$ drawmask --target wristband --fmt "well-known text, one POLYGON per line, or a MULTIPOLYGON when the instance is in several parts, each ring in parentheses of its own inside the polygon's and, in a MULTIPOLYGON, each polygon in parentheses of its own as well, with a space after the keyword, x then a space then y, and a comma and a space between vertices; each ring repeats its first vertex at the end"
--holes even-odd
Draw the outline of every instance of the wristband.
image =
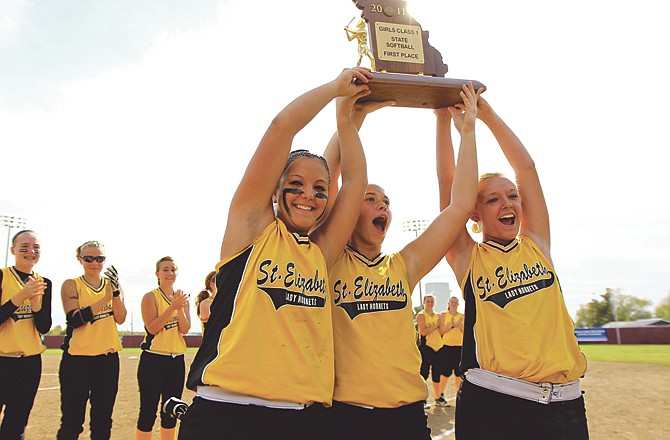
POLYGON ((119 297, 120 295, 120 290, 116 289, 118 290, 113 291, 113 297, 119 297))

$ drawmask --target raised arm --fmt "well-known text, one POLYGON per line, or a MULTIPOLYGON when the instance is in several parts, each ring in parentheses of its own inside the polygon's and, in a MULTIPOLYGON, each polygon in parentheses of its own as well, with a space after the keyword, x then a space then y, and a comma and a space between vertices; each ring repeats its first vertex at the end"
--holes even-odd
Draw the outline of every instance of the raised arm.
POLYGON ((340 154, 340 161, 342 185, 332 206, 331 211, 326 219, 310 236, 313 241, 319 245, 326 260, 327 266, 330 267, 342 251, 349 239, 357 221, 363 196, 367 187, 367 165, 357 128, 351 117, 352 107, 359 97, 369 93, 368 89, 360 95, 338 98, 336 104, 337 132, 340 154))
POLYGON ((550 242, 550 232, 548 212, 546 203, 534 161, 520 140, 504 121, 496 114, 486 100, 480 99, 478 104, 479 108, 478 116, 489 128, 499 144, 503 153, 514 171, 521 201, 523 215, 520 227, 520 234, 528 236, 534 240, 547 256, 549 256, 550 242))
POLYGON ((33 318, 35 323, 36 329, 42 334, 46 334, 50 330, 52 323, 52 318, 51 314, 52 306, 52 283, 49 279, 45 278, 46 287, 39 303, 39 307, 37 309, 32 299, 31 304, 34 314, 33 318))
POLYGON ((441 211, 448 207, 451 201, 451 191, 456 167, 451 132, 451 123, 452 119, 450 111, 446 107, 433 110, 436 117, 436 165, 439 190, 439 207, 441 211))
POLYGON ((190 329, 191 325, 190 304, 188 300, 189 296, 184 294, 183 290, 176 290, 175 295, 185 296, 187 298, 182 305, 182 307, 178 309, 178 328, 179 332, 183 335, 187 334, 190 329))
MULTIPOLYGON (((341 173, 340 148, 338 133, 337 130, 331 138, 327 146, 323 156, 327 161, 331 177, 331 183, 329 189, 329 199, 328 210, 332 209, 333 204, 339 190, 339 177, 341 173)), ((350 116, 355 128, 359 131, 367 115, 381 108, 389 106, 395 105, 395 101, 386 101, 382 102, 376 101, 368 101, 364 103, 355 103, 351 111, 350 116)))
POLYGON ((418 238, 407 245, 401 252, 407 266, 410 282, 414 285, 433 268, 454 244, 459 235, 463 233, 465 224, 470 214, 473 210, 476 202, 478 173, 475 136, 475 123, 477 112, 477 99, 481 90, 476 92, 471 83, 464 85, 461 94, 464 103, 449 108, 455 124, 461 135, 461 141, 458 157, 458 164, 455 171, 450 205, 442 211, 426 230, 418 238))
MULTIPOLYGON (((451 204, 455 170, 456 170, 451 132, 451 124, 452 118, 457 129, 462 128, 465 115, 458 109, 441 108, 433 110, 436 116, 436 165, 439 189, 439 201, 440 211, 445 209, 451 204)), ((445 256, 460 283, 467 267, 470 251, 474 243, 466 228, 467 219, 454 242, 447 252, 445 256)))
MULTIPOLYGON (((50 295, 51 284, 45 280, 41 280, 31 275, 27 279, 23 288, 15 295, 10 300, 5 302, 0 308, 0 324, 4 323, 8 319, 9 319, 16 310, 23 305, 26 300, 29 300, 32 308, 34 312, 41 310, 42 306, 43 297, 48 286, 50 295)), ((2 292, 1 288, 2 274, 0 271, 0 298, 2 292)), ((50 307, 49 303, 49 327, 50 325, 50 307)))
POLYGON ((114 319, 117 324, 123 324, 127 316, 127 311, 124 300, 124 296, 123 289, 119 287, 119 294, 116 296, 112 296, 112 307, 114 319))
POLYGON ((274 218, 272 195, 280 178, 295 135, 325 107, 335 96, 353 96, 360 91, 367 90, 367 79, 373 74, 363 69, 345 69, 337 78, 300 96, 285 107, 273 120, 265 133, 252 157, 232 200, 221 250, 221 259, 231 255, 250 243, 274 218), (353 79, 359 79, 361 84, 355 84, 353 79))

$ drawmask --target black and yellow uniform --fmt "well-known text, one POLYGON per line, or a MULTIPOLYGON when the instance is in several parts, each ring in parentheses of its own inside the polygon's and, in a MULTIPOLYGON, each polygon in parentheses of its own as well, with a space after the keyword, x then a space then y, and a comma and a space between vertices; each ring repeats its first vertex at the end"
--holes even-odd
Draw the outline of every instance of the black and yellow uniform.
POLYGON ((462 346, 463 340, 463 332, 459 326, 463 322, 464 318, 463 314, 458 312, 454 315, 451 315, 449 311, 445 311, 445 324, 447 321, 450 323, 453 317, 454 326, 448 330, 442 335, 441 340, 442 345, 449 346, 462 346))
MULTIPOLYGON (((110 299, 109 303, 93 316, 92 320, 74 328, 68 325, 63 346, 63 355, 59 370, 61 397, 61 425, 57 435, 57 440, 75 439, 82 433, 87 400, 91 403, 90 413, 92 438, 110 438, 113 408, 118 389, 119 365, 118 351, 122 348, 110 299)), ((73 279, 77 293, 79 309, 83 309, 98 301, 113 289, 108 280, 102 279, 100 286, 91 286, 83 276, 73 279)))
POLYGON ((586 361, 578 346, 574 333, 574 324, 566 308, 560 286, 553 267, 534 242, 526 237, 519 237, 506 246, 491 241, 475 244, 469 262, 470 271, 461 283, 466 303, 462 367, 463 372, 470 368, 479 368, 530 382, 546 382, 561 384, 579 379, 586 371, 586 361))
MULTIPOLYGON (((169 355, 175 355, 184 354, 186 350, 186 344, 182 334, 179 332, 178 323, 178 312, 175 310, 161 331, 154 335, 149 333, 145 327, 145 337, 141 345, 142 350, 157 353, 169 355)), ((150 291, 154 297, 157 308, 157 315, 163 314, 171 304, 170 298, 159 288, 150 291)))
POLYGON ((214 414, 226 424, 229 419, 237 435, 250 436, 260 428, 282 435, 283 429, 294 434, 303 425, 305 433, 323 431, 323 426, 315 426, 324 405, 331 406, 334 377, 331 305, 327 297, 327 274, 326 263, 319 247, 305 236, 289 232, 281 220, 275 219, 247 248, 217 264, 217 292, 211 307, 211 313, 203 340, 189 371, 187 387, 198 391, 192 407, 194 416, 181 421, 180 439, 212 438, 214 426, 205 422, 214 414), (281 420, 280 426, 268 422, 267 426, 258 427, 257 416, 267 420, 281 420))
POLYGON ((327 273, 325 261, 320 249, 305 236, 289 232, 279 219, 268 226, 254 242, 237 254, 220 262, 217 266, 217 294, 214 300, 207 331, 190 370, 187 385, 191 389, 205 385, 217 386, 236 393, 265 399, 301 403, 321 402, 330 406, 334 379, 333 361, 332 322, 330 304, 327 300, 327 273))
MULTIPOLYGON (((439 331, 436 329, 425 336, 425 345, 429 347, 434 351, 438 351, 443 344, 439 331)), ((435 313, 431 315, 424 310, 419 313, 423 313, 425 324, 428 327, 434 325, 438 322, 439 318, 439 314, 435 313)))
MULTIPOLYGON (((0 356, 7 357, 23 357, 41 354, 46 348, 43 343, 38 325, 29 300, 24 301, 22 305, 17 308, 11 303, 11 299, 22 290, 29 275, 18 271, 13 267, 1 268, 0 283, 0 305, 9 310, 14 309, 8 316, 0 315, 0 356)), ((51 323, 50 310, 50 297, 42 296, 40 300, 42 306, 40 313, 48 303, 48 324, 49 328, 51 323)), ((43 279, 38 273, 32 273, 38 279, 43 279)), ((46 326, 41 329, 45 333, 50 330, 46 326)), ((48 287, 52 286, 48 281, 48 287)))
POLYGON ((333 305, 333 324, 335 348, 335 366, 334 413, 337 429, 348 429, 341 438, 430 438, 422 403, 427 398, 427 388, 420 374, 421 358, 415 340, 411 294, 413 286, 409 282, 405 261, 399 253, 377 256, 372 261, 348 246, 331 268, 329 281, 333 305))
MULTIPOLYGON (((420 375, 426 380, 431 372, 432 382, 440 382, 440 360, 438 353, 442 347, 442 340, 439 330, 437 328, 427 335, 421 338, 421 344, 419 348, 421 356, 421 360, 420 375)), ((429 314, 425 309, 420 312, 424 317, 425 326, 428 327, 437 324, 439 317, 438 313, 429 314)))
POLYGON ((574 333, 574 325, 565 306, 561 289, 553 266, 529 237, 520 236, 505 246, 491 241, 475 244, 469 260, 469 271, 461 283, 466 303, 465 322, 461 368, 465 376, 457 398, 456 415, 456 436, 466 438, 524 438, 531 432, 541 432, 541 437, 548 439, 588 439, 584 402, 578 380, 586 371, 586 361, 578 346, 574 333), (485 422, 480 418, 472 414, 485 415, 485 422))
POLYGON ((23 436, 39 385, 41 374, 41 354, 46 348, 42 342, 41 335, 48 332, 51 326, 51 304, 52 286, 51 281, 34 272, 32 275, 46 282, 46 289, 40 299, 42 308, 37 312, 33 311, 29 299, 18 307, 13 304, 11 300, 23 287, 31 274, 21 272, 12 267, 0 269, 0 412, 4 413, 0 431, 0 439, 19 439, 23 436))
MULTIPOLYGON (((143 351, 140 357, 137 375, 140 394, 140 409, 137 426, 140 431, 151 432, 156 418, 157 409, 160 399, 163 403, 172 397, 181 398, 185 377, 185 367, 184 354, 186 350, 186 343, 178 327, 178 313, 176 309, 162 329, 156 335, 150 334, 145 327, 145 337, 141 347, 143 351)), ((157 308, 157 316, 162 314, 170 307, 171 299, 158 287, 150 292, 154 297, 157 308)), ((161 428, 171 429, 176 426, 176 419, 161 412, 161 428)))
POLYGON ((462 376, 459 366, 461 358, 463 339, 463 331, 460 326, 464 321, 464 315, 458 312, 454 316, 447 310, 445 313, 445 323, 451 324, 453 319, 454 326, 445 332, 442 336, 441 341, 443 345, 440 351, 440 366, 441 374, 447 377, 451 376, 452 373, 458 377, 462 376))
MULTIPOLYGON (((95 314, 92 320, 77 328, 68 327, 66 333, 63 349, 68 354, 74 356, 94 356, 121 351, 121 343, 113 313, 111 299, 108 304, 95 314)), ((82 309, 91 305, 101 299, 106 293, 107 289, 114 289, 105 278, 99 287, 91 286, 82 276, 74 279, 78 296, 78 307, 82 309)))

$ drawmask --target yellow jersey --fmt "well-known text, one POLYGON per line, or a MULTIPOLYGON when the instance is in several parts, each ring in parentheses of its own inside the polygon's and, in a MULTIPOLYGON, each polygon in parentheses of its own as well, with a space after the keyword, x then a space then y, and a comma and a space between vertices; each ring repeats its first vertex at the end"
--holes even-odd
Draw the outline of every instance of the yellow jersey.
MULTIPOLYGON (((437 352, 443 346, 442 339, 438 328, 425 336, 426 345, 432 349, 437 352)), ((426 309, 421 311, 424 317, 425 326, 429 326, 437 324, 440 315, 434 312, 432 316, 426 312, 426 309)))
POLYGON ((238 253, 221 261, 217 266, 217 293, 211 305, 211 313, 202 342, 189 371, 187 385, 191 390, 203 385, 220 387, 224 390, 269 400, 278 400, 303 404, 319 402, 331 405, 334 379, 331 306, 327 298, 327 267, 320 248, 307 237, 288 231, 282 220, 276 219, 248 246, 238 253))
POLYGON ((476 367, 511 377, 531 382, 548 382, 560 384, 576 380, 582 376, 586 369, 586 361, 578 346, 574 333, 574 324, 567 311, 560 286, 553 267, 537 246, 530 238, 521 236, 505 246, 491 241, 475 244, 469 260, 469 271, 461 282, 466 304, 465 315, 465 326, 461 371, 476 367))
MULTIPOLYGON (((12 357, 25 356, 30 356, 42 353, 46 348, 43 343, 40 335, 36 328, 33 318, 33 313, 31 304, 29 300, 25 300, 12 315, 9 319, 5 320, 0 326, 0 356, 8 356, 12 357)), ((3 275, 2 280, 0 304, 5 304, 13 298, 18 292, 22 290, 25 284, 12 266, 0 269, 3 275)), ((43 278, 36 273, 32 274, 39 279, 43 278)), ((40 296, 39 301, 43 299, 40 296)))
POLYGON ((442 336, 441 340, 443 345, 450 346, 462 346, 463 342, 463 331, 458 324, 464 323, 464 314, 457 312, 456 315, 451 315, 448 309, 445 313, 445 324, 451 323, 452 317, 455 325, 455 327, 451 328, 445 332, 442 336))
POLYGON ((413 286, 409 283, 405 262, 400 254, 380 255, 371 261, 352 248, 347 247, 331 269, 329 281, 333 307, 333 323, 335 347, 335 381, 334 400, 345 403, 383 408, 394 408, 424 400, 427 396, 427 388, 420 374, 421 357, 416 344, 411 295, 413 286))
MULTIPOLYGON (((97 313, 93 316, 92 320, 77 328, 68 327, 63 348, 69 354, 75 356, 94 356, 121 351, 121 343, 113 313, 111 298, 108 303, 97 313)), ((82 309, 89 306, 98 301, 106 294, 107 289, 114 290, 109 281, 103 278, 99 287, 91 286, 82 276, 74 279, 78 301, 78 307, 82 309)))
MULTIPOLYGON (((183 354, 186 350, 186 344, 182 334, 179 332, 178 323, 178 311, 175 310, 161 330, 155 335, 151 334, 145 329, 145 337, 140 347, 146 351, 165 354, 183 354)), ((154 297, 157 308, 158 315, 162 315, 171 304, 170 299, 159 287, 150 292, 154 297)))

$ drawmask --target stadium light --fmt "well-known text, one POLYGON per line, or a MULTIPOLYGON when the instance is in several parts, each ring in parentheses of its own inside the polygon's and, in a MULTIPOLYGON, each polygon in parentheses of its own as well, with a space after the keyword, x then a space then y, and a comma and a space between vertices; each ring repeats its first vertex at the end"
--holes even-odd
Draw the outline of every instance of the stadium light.
MULTIPOLYGON (((411 231, 415 232, 415 238, 417 238, 420 231, 422 231, 426 229, 430 223, 428 220, 407 220, 403 222, 403 232, 411 232, 411 231)), ((420 280, 418 281, 419 286, 420 304, 423 304, 422 285, 422 281, 420 280)))
POLYGON ((5 267, 9 266, 8 265, 8 257, 9 249, 11 245, 10 241, 11 231, 14 228, 25 228, 26 224, 26 219, 21 217, 15 216, 11 216, 0 214, 0 226, 7 227, 7 239, 6 246, 5 267))

